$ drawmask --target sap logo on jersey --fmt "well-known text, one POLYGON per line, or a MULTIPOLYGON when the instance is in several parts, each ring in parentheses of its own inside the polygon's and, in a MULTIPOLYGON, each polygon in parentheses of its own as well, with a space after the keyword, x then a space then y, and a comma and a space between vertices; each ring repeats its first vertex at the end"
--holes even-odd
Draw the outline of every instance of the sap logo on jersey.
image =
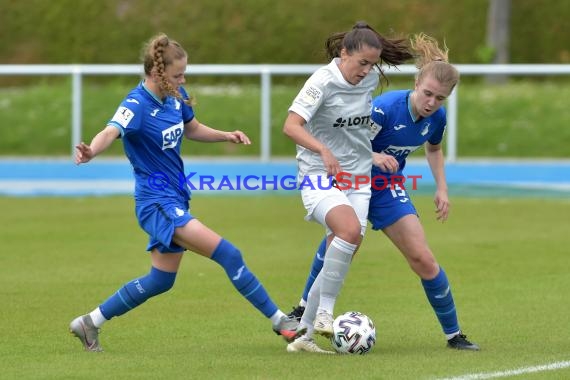
POLYGON ((163 143, 162 150, 173 148, 177 146, 179 140, 183 133, 183 123, 181 122, 169 128, 162 131, 163 143))
POLYGON ((402 156, 406 156, 410 154, 419 148, 421 147, 419 146, 395 146, 391 145, 389 146, 383 150, 384 153, 389 154, 395 157, 402 156))

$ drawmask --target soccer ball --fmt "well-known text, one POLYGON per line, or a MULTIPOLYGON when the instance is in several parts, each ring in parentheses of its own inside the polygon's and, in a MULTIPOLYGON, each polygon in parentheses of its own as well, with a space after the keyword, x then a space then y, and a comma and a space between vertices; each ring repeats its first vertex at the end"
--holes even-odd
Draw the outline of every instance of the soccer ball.
POLYGON ((374 324, 369 317, 359 312, 351 311, 338 316, 333 323, 333 334, 331 338, 332 347, 339 353, 344 354, 358 354, 362 355, 368 353, 376 343, 376 333, 374 324))

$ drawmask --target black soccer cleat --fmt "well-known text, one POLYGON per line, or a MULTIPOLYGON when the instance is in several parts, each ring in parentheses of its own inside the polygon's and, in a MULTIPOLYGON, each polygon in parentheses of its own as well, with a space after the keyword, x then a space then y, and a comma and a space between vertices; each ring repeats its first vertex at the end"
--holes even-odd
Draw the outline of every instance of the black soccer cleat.
POLYGON ((478 345, 473 343, 468 340, 467 339, 466 335, 460 332, 460 333, 456 335, 452 338, 448 340, 447 346, 450 348, 460 350, 464 350, 479 351, 480 349, 478 345))
POLYGON ((297 320, 299 322, 305 310, 305 307, 303 306, 297 306, 293 308, 293 310, 287 315, 291 318, 293 318, 297 320))

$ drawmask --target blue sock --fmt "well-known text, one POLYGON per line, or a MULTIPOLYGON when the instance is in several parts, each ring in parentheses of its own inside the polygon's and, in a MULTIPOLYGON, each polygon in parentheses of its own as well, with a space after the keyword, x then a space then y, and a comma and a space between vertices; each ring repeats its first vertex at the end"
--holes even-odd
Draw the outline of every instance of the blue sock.
POLYGON ((315 280, 322 268, 324 263, 324 259, 326 251, 326 246, 327 240, 326 236, 321 242, 318 248, 314 258, 309 276, 307 279, 305 287, 303 292, 302 299, 306 302, 308 298, 308 294, 315 280))
POLYGON ((241 253, 238 249, 225 239, 222 239, 210 258, 223 267, 226 273, 234 286, 248 301, 268 318, 272 316, 278 309, 271 299, 262 285, 252 272, 251 273, 245 264, 241 253))
POLYGON ((176 277, 176 273, 162 271, 156 268, 152 267, 150 273, 142 277, 129 282, 122 287, 102 304, 99 307, 104 317, 108 320, 115 316, 119 316, 140 305, 153 296, 163 293, 172 288, 176 277))
POLYGON ((444 333, 449 334, 454 333, 460 330, 458 322, 456 310, 454 302, 447 277, 442 267, 437 275, 433 280, 423 280, 421 281, 428 299, 442 327, 444 333))

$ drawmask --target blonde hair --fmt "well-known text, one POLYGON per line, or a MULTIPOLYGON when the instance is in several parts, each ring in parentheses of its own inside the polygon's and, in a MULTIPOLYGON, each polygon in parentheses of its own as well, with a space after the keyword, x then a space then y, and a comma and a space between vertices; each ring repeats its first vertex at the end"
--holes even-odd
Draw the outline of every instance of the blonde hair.
POLYGON ((181 93, 169 83, 165 76, 165 72, 166 66, 172 64, 175 60, 187 58, 187 53, 177 41, 168 38, 167 34, 161 33, 151 38, 143 47, 142 55, 142 59, 144 67, 144 71, 146 75, 151 75, 152 70, 155 69, 160 81, 159 85, 161 90, 168 95, 175 97, 190 105, 193 103, 191 98, 187 99, 183 99, 181 93))
POLYGON ((416 80, 420 81, 425 77, 430 75, 439 82, 452 90, 459 81, 459 73, 457 69, 448 62, 448 49, 446 45, 440 48, 437 40, 423 33, 421 33, 412 37, 410 41, 411 47, 416 53, 416 66, 419 70, 416 76, 416 80))

